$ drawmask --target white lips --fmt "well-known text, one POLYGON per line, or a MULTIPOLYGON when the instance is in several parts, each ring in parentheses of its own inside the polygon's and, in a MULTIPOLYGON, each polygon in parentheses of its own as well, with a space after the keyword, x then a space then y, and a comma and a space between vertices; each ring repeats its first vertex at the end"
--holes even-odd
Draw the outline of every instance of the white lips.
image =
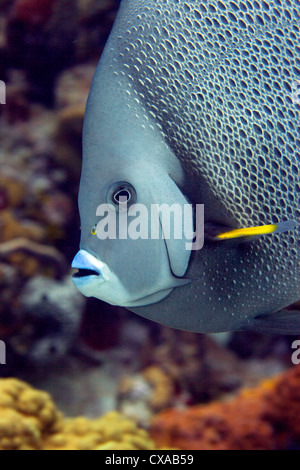
MULTIPOLYGON (((80 270, 89 270, 94 272, 98 274, 97 278, 98 277, 104 281, 109 281, 111 278, 111 274, 110 270, 107 265, 92 255, 88 252, 84 250, 80 250, 73 260, 72 264, 72 268, 80 270)), ((97 275, 90 273, 92 274, 81 278, 75 278, 75 281, 79 281, 83 280, 87 277, 95 276, 97 275)))
POLYGON ((111 284, 106 282, 111 280, 111 272, 107 265, 94 256, 88 252, 84 250, 80 250, 73 260, 72 264, 72 268, 80 270, 84 270, 91 271, 90 276, 87 271, 87 275, 77 277, 76 275, 71 278, 75 286, 81 293, 87 297, 94 297, 99 288, 108 284, 111 284))
POLYGON ((110 270, 106 264, 85 250, 80 250, 74 259, 72 265, 74 269, 91 271, 91 274, 87 273, 86 275, 78 277, 74 276, 72 279, 75 286, 81 293, 87 297, 94 297, 114 305, 120 305, 125 306, 130 295, 114 273, 110 270))

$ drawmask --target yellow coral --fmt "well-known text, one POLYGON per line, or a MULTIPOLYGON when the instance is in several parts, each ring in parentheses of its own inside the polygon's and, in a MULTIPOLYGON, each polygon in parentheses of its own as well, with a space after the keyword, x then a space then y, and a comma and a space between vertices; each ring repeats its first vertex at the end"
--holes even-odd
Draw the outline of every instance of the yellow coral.
POLYGON ((81 417, 77 418, 64 418, 56 408, 48 394, 34 389, 28 385, 15 379, 0 379, 0 450, 144 450, 157 449, 146 431, 140 428, 133 422, 118 412, 112 412, 101 418, 93 420, 81 417))
POLYGON ((172 380, 169 375, 164 372, 160 367, 152 366, 143 371, 143 375, 147 382, 151 385, 153 392, 150 402, 151 407, 156 411, 158 411, 170 405, 171 399, 173 397, 174 389, 174 385, 172 380))
POLYGON ((14 379, 2 379, 0 382, 0 450, 27 450, 25 449, 37 450, 42 449, 44 436, 48 433, 54 432, 56 424, 62 417, 55 407, 47 393, 36 391, 24 383, 14 379))

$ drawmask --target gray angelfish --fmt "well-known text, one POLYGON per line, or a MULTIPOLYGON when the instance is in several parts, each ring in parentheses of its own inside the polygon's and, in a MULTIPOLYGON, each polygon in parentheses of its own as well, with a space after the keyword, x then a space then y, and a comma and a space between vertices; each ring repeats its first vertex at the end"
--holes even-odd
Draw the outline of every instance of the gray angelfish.
MULTIPOLYGON (((80 271, 73 277, 75 285, 84 295, 98 298, 114 305, 124 306, 142 316, 172 327, 197 332, 216 332, 247 329, 265 332, 293 334, 300 332, 300 312, 284 310, 300 298, 299 259, 299 180, 299 53, 299 5, 297 0, 265 1, 123 0, 114 26, 96 72, 87 105, 83 137, 83 166, 79 200, 82 236, 80 249, 72 265, 80 271), (197 250, 187 249, 186 238, 153 238, 124 236, 136 206, 148 208, 147 223, 153 206, 163 204, 180 207, 205 205, 204 248, 197 250), (115 222, 116 237, 99 240, 98 233, 109 210, 125 217, 115 222), (104 204, 108 204, 106 213, 102 212, 104 204)), ((194 231, 193 218, 188 217, 187 233, 194 231)))

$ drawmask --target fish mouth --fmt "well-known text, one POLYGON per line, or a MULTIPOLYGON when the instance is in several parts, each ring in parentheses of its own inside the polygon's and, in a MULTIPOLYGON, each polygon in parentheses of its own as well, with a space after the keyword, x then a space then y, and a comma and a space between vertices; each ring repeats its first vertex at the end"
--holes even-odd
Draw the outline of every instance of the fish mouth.
POLYGON ((99 278, 100 274, 99 273, 93 270, 87 269, 79 269, 78 272, 73 275, 73 279, 80 279, 86 277, 94 276, 98 276, 99 278))
POLYGON ((78 286, 79 285, 92 280, 93 279, 97 279, 98 282, 105 282, 111 279, 111 275, 110 271, 107 265, 92 255, 88 252, 84 250, 80 250, 73 260, 72 264, 72 268, 79 270, 72 277, 74 284, 78 286))
POLYGON ((149 290, 149 292, 144 292, 139 296, 131 292, 120 280, 113 271, 111 271, 107 265, 87 251, 82 249, 78 253, 75 257, 71 267, 79 271, 72 276, 72 280, 75 286, 81 293, 87 297, 93 297, 108 303, 112 305, 116 305, 128 308, 148 305, 159 302, 164 298, 175 288, 191 282, 190 280, 184 279, 178 279, 171 276, 160 289, 149 290))

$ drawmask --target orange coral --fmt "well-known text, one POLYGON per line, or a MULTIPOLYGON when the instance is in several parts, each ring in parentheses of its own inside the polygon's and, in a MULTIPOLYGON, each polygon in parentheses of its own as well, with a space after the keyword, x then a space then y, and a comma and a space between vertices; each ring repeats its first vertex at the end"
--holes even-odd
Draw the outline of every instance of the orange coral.
POLYGON ((295 367, 280 377, 262 383, 259 387, 241 392, 237 397, 226 403, 212 403, 206 406, 197 406, 181 411, 172 409, 161 413, 153 420, 150 433, 153 439, 161 445, 175 447, 187 450, 274 450, 286 448, 290 442, 297 442, 300 438, 300 367, 295 367))

